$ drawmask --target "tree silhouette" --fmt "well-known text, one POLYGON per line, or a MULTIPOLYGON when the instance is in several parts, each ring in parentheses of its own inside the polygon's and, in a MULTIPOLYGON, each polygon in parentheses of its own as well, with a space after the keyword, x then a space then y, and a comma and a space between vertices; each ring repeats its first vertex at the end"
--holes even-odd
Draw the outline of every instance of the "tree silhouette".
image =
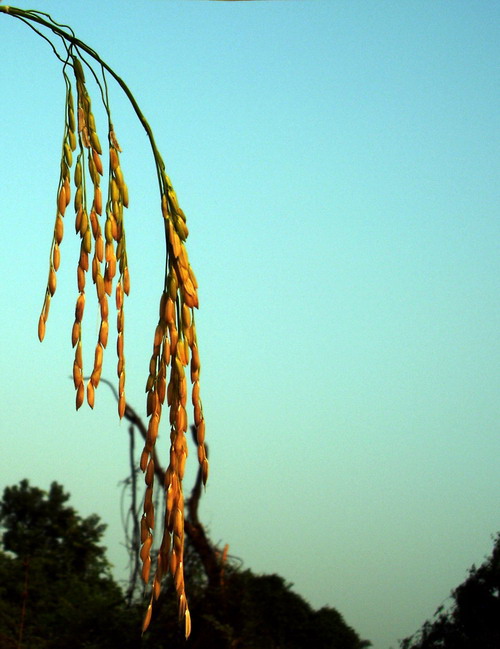
POLYGON ((166 509, 164 518, 162 543, 156 558, 151 597, 142 628, 148 627, 154 601, 158 599, 163 578, 169 571, 174 579, 180 618, 184 620, 186 637, 190 631, 190 617, 184 585, 184 500, 182 484, 187 456, 187 374, 190 373, 198 455, 204 484, 208 476, 208 462, 205 449, 205 424, 200 396, 200 363, 194 311, 198 306, 197 281, 190 264, 185 244, 188 234, 185 215, 180 206, 151 129, 136 100, 126 84, 95 50, 77 38, 72 29, 55 21, 46 13, 0 5, 0 13, 20 21, 49 43, 54 54, 61 64, 65 88, 65 114, 60 167, 56 195, 56 213, 49 262, 48 280, 38 326, 39 339, 43 340, 51 302, 56 291, 65 221, 72 198, 75 216, 75 228, 81 240, 77 272, 77 295, 71 341, 75 350, 73 370, 77 410, 83 404, 86 394, 88 405, 94 407, 95 393, 101 378, 103 356, 109 337, 109 299, 114 291, 117 313, 117 340, 118 412, 121 419, 125 412, 124 301, 130 290, 124 214, 129 202, 129 190, 124 178, 117 135, 112 120, 108 88, 108 79, 113 79, 125 93, 149 139, 154 160, 159 190, 159 212, 164 223, 165 243, 165 273, 146 388, 148 424, 140 466, 145 473, 146 489, 141 527, 143 578, 148 583, 151 566, 151 548, 155 523, 153 488, 155 469, 155 445, 165 400, 169 411, 170 439, 169 460, 164 483, 166 509), (82 348, 82 324, 87 298, 86 285, 89 272, 95 286, 100 322, 92 371, 85 387, 82 348), (90 85, 85 74, 91 77, 107 116, 106 128, 107 152, 102 148, 92 105, 90 85))
POLYGON ((32 486, 25 479, 18 485, 5 488, 0 506, 1 544, 5 552, 0 552, 0 648, 28 646, 34 649, 63 649, 70 646, 79 647, 133 646, 131 640, 138 635, 124 616, 124 598, 121 590, 112 578, 104 547, 99 544, 106 527, 96 514, 83 519, 67 503, 69 496, 58 483, 52 483, 48 492, 32 486), (108 637, 116 637, 116 644, 109 644, 108 637))
POLYGON ((140 641, 141 596, 129 602, 113 579, 101 540, 105 527, 95 514, 84 519, 68 504, 69 496, 55 481, 46 492, 24 480, 20 484, 5 488, 0 507, 0 649, 19 649, 24 646, 34 649, 135 649, 140 645, 144 649, 172 649, 178 647, 189 649, 300 649, 309 644, 320 649, 362 649, 370 645, 347 625, 338 611, 326 607, 316 611, 278 575, 256 575, 249 570, 241 570, 241 562, 214 547, 200 521, 206 541, 205 547, 188 534, 186 549, 186 575, 190 582, 193 630, 187 641, 179 632, 172 595, 175 591, 174 579, 169 577, 154 609, 155 623, 150 626, 140 641), (218 568, 218 580, 208 575, 209 565, 203 555, 210 552, 218 568))
POLYGON ((453 603, 447 612, 441 606, 436 612, 434 622, 427 621, 415 635, 400 641, 401 649, 498 649, 500 645, 500 532, 495 539, 492 553, 479 568, 472 566, 467 579, 451 593, 453 603))

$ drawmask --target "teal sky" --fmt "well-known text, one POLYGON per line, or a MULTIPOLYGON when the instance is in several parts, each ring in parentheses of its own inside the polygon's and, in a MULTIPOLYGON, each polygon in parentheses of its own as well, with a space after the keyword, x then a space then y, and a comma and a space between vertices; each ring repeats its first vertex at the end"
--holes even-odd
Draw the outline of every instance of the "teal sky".
MULTIPOLYGON (((301 0, 238 3, 179 0, 94 1, 83 3, 45 1, 37 7, 70 26, 127 81, 152 126, 189 224, 188 251, 200 285, 197 324, 202 364, 202 392, 212 470, 200 513, 212 537, 256 572, 279 572, 314 606, 331 605, 376 649, 388 649, 421 625, 492 548, 491 535, 499 530, 499 328, 499 47, 500 5, 496 2, 432 2, 301 0)), ((118 483, 128 473, 128 424, 118 422, 114 400, 107 386, 98 387, 95 410, 74 411, 70 333, 74 315, 78 242, 68 215, 57 286, 43 346, 35 335, 46 283, 64 117, 64 82, 50 46, 19 22, 0 13, 0 169, 1 376, 0 407, 1 488, 25 478, 45 489, 56 479, 72 494, 72 503, 84 516, 96 511, 109 525, 106 543, 118 576, 126 576, 118 483)), ((111 105, 131 199, 126 222, 132 292, 126 303, 127 396, 131 405, 145 415, 144 391, 163 278, 163 227, 151 154, 142 130, 120 89, 110 82, 111 105)), ((86 309, 84 363, 91 366, 98 325, 97 309, 89 298, 86 309)), ((115 380, 114 338, 105 353, 104 376, 115 380)), ((158 443, 164 461, 167 457, 168 435, 165 426, 158 443)), ((94 89, 97 126, 106 124, 94 89)), ((189 456, 193 476, 196 452, 189 456)))

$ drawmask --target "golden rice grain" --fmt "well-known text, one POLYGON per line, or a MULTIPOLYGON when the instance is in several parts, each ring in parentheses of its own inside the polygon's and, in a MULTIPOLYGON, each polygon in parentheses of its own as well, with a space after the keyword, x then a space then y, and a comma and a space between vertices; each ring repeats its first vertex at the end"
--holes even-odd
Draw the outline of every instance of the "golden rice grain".
POLYGON ((120 332, 117 337, 117 353, 118 357, 122 357, 123 356, 124 346, 123 334, 120 332))
POLYGON ((150 459, 147 466, 145 478, 145 481, 148 486, 152 486, 153 485, 154 477, 154 460, 150 459))
POLYGON ((58 195, 57 205, 59 213, 60 213, 63 217, 66 209, 66 191, 63 184, 62 186, 61 184, 58 195))
POLYGON ((203 445, 205 440, 205 421, 206 420, 202 419, 196 428, 197 441, 198 445, 203 445))
POLYGON ((159 423, 160 420, 159 411, 155 411, 157 412, 153 412, 148 425, 148 440, 153 444, 155 443, 158 435, 159 423))
POLYGON ((89 257, 88 253, 82 248, 81 247, 80 253, 79 264, 84 271, 88 271, 89 263, 88 261, 89 257))
POLYGON ((49 272, 48 285, 48 289, 51 295, 52 296, 53 296, 56 290, 56 286, 57 282, 55 270, 51 267, 49 272))
POLYGON ((187 639, 189 636, 191 632, 191 621, 190 612, 187 608, 184 614, 185 624, 185 638, 187 639))
POLYGON ((105 296, 104 281, 102 275, 98 272, 96 279, 96 289, 98 297, 99 303, 105 296))
POLYGON ((75 319, 78 323, 82 321, 85 304, 85 294, 81 292, 77 299, 75 310, 75 319))
POLYGON ((191 323, 191 311, 189 307, 184 303, 182 305, 182 325, 184 329, 186 329, 190 327, 191 323))
POLYGON ((118 333, 122 333, 124 329, 124 313, 123 309, 118 310, 117 319, 117 329, 118 333))
POLYGON ((152 614, 152 603, 150 602, 146 611, 146 613, 143 620, 142 629, 142 633, 144 633, 147 629, 150 623, 152 614))
POLYGON ((179 479, 182 480, 184 476, 186 460, 187 460, 187 456, 185 453, 180 456, 178 466, 178 471, 179 479))
MULTIPOLYGON (((149 555, 144 559, 141 576, 144 582, 144 583, 148 583, 150 574, 151 563, 151 559, 149 555)), ((148 609, 149 611, 149 606, 148 609)))
POLYGON ((82 371, 80 367, 78 365, 76 361, 74 361, 73 364, 73 381, 75 389, 78 389, 78 387, 82 382, 82 371))
POLYGON ((175 493, 173 488, 171 487, 173 486, 168 486, 167 490, 166 499, 167 512, 171 512, 174 504, 175 493))
POLYGON ((145 449, 144 449, 141 455, 140 462, 140 467, 143 472, 146 470, 147 464, 149 457, 149 452, 145 449))
POLYGON ((107 297, 105 294, 100 302, 99 301, 100 306, 101 320, 108 320, 109 310, 107 297))
POLYGON ((81 406, 83 404, 85 393, 84 385, 83 380, 79 385, 77 389, 76 398, 76 409, 78 410, 81 406))
POLYGON ((111 200, 117 204, 120 199, 120 191, 118 185, 118 184, 115 178, 112 178, 110 184, 110 190, 111 200))
MULTIPOLYGON (((95 240, 95 253, 98 260, 98 261, 102 263, 104 258, 104 242, 103 238, 101 234, 98 234, 98 235, 95 240)), ((94 235, 95 237, 95 232, 94 235)))
POLYGON ((163 342, 162 357, 163 362, 167 365, 171 364, 170 363, 171 355, 170 342, 168 338, 164 338, 163 342))
POLYGON ((124 183, 124 180, 123 173, 120 166, 118 165, 114 170, 114 176, 119 189, 121 189, 124 183))
POLYGON ((183 366, 187 366, 188 363, 186 355, 185 347, 182 340, 179 340, 176 346, 176 354, 183 366))
POLYGON ((102 367, 103 355, 103 348, 98 342, 95 349, 95 353, 94 366, 95 367, 97 368, 102 367))
POLYGON ((111 279, 115 277, 116 271, 116 257, 112 256, 107 263, 106 271, 107 277, 111 279))
POLYGON ((199 382, 195 382, 193 385, 192 392, 192 402, 193 406, 197 404, 199 401, 199 395, 200 387, 199 382))
POLYGON ((95 392, 94 386, 90 380, 87 384, 87 400, 88 404, 92 409, 94 408, 95 392))
POLYGON ((110 147, 109 154, 110 166, 113 171, 118 167, 119 163, 118 155, 116 150, 114 147, 110 147))
POLYGON ((89 254, 91 252, 92 246, 91 232, 90 229, 87 229, 84 234, 82 241, 82 250, 86 252, 85 253, 89 254))
MULTIPOLYGON (((148 417, 152 414, 153 410, 154 390, 149 389, 147 397, 147 408, 146 413, 148 417)), ((153 384, 154 382, 154 376, 152 382, 153 384)))
POLYGON ((125 381, 125 371, 122 370, 118 375, 119 377, 119 393, 120 395, 124 393, 125 381))
POLYGON ((93 149, 92 152, 92 158, 96 168, 97 171, 102 177, 103 173, 103 169, 101 157, 95 149, 93 149))
POLYGON ((69 204, 71 199, 71 191, 69 179, 69 170, 68 172, 68 176, 67 174, 64 181, 64 186, 65 196, 66 208, 69 204))
POLYGON ((151 503, 151 505, 145 513, 146 513, 146 521, 150 529, 154 529, 155 525, 155 520, 154 507, 151 503))
POLYGON ((99 341, 103 348, 106 348, 108 339, 108 335, 109 327, 108 321, 104 320, 106 321, 101 321, 99 333, 99 341))
POLYGON ((121 394, 119 398, 118 406, 118 410, 119 418, 122 419, 124 415, 126 407, 126 402, 125 395, 121 394))
POLYGON ((112 279, 105 276, 104 281, 104 289, 107 295, 110 296, 112 292, 112 279))
POLYGON ((122 309, 123 305, 123 291, 121 282, 119 281, 116 286, 115 292, 116 306, 118 310, 122 309))
POLYGON ((81 210, 79 221, 79 231, 82 239, 89 228, 89 219, 86 211, 83 207, 81 210))
POLYGON ((180 406, 176 414, 176 425, 177 431, 181 432, 185 432, 187 428, 187 415, 184 407, 180 406))
POLYGON ((102 192, 99 186, 95 186, 94 191, 94 208, 97 213, 97 214, 101 215, 102 213, 102 192))
POLYGON ((81 186, 82 184, 83 177, 82 172, 82 167, 80 159, 78 159, 75 167, 74 178, 74 182, 77 188, 81 186))
MULTIPOLYGON (((147 535, 144 541, 140 551, 140 557, 143 562, 150 556, 150 550, 152 545, 153 539, 153 535, 147 530, 147 535)), ((146 529, 148 529, 148 528, 146 524, 146 529)))
POLYGON ((157 390, 158 398, 161 404, 163 404, 165 399, 166 393, 166 381, 165 376, 161 376, 158 378, 157 385, 157 390))
MULTIPOLYGON (((155 576, 153 582, 152 594, 154 599, 158 600, 159 597, 161 592, 161 582, 159 577, 155 574, 155 576)), ((161 558, 159 555, 157 558, 157 564, 160 560, 161 558)), ((157 573, 158 571, 158 566, 157 568, 157 573)))
POLYGON ((46 293, 43 306, 42 313, 44 320, 47 321, 49 313, 51 298, 50 294, 46 293))
POLYGON ((105 294, 110 296, 113 291, 113 280, 106 276, 105 278, 104 276, 104 290, 105 294))
POLYGON ((177 592, 182 591, 184 587, 183 565, 181 560, 177 567, 174 578, 174 582, 176 589, 177 592))
POLYGON ((75 232, 81 232, 81 226, 83 211, 84 211, 82 207, 80 206, 78 210, 76 210, 75 215, 75 232))
POLYGON ((72 328, 72 333, 71 337, 72 343, 72 347, 76 347, 75 346, 80 338, 81 334, 81 326, 80 321, 75 320, 75 321, 72 328))
MULTIPOLYGON (((102 154, 102 151, 99 139, 96 131, 92 130, 90 133, 90 142, 92 146, 92 147, 98 154, 102 154)), ((92 118, 94 117, 91 113, 88 117, 92 118)))
POLYGON ((39 318, 38 327, 38 336, 41 343, 44 340, 46 324, 43 316, 43 314, 41 314, 39 318))
MULTIPOLYGON (((78 187, 75 196, 74 203, 74 207, 76 214, 81 209, 79 208, 83 208, 83 192, 82 187, 78 187)), ((60 213, 64 214, 64 211, 60 213)))
MULTIPOLYGON (((177 344, 178 340, 178 334, 177 329, 172 324, 169 329, 170 343, 170 350, 172 355, 175 355, 176 353, 177 344)), ((182 368, 182 364, 181 362, 181 366, 182 368)))
POLYGON ((110 217, 108 216, 105 223, 104 230, 105 234, 105 238, 107 245, 112 244, 113 240, 112 221, 110 217))
POLYGON ((130 280, 128 268, 126 266, 123 272, 123 289, 126 295, 129 295, 130 289, 130 280))
POLYGON ((83 293, 85 286, 86 281, 85 274, 84 270, 79 266, 77 268, 77 280, 78 292, 83 293))
POLYGON ((75 360, 79 368, 81 369, 83 368, 82 351, 82 345, 80 340, 77 344, 75 352, 75 360))
POLYGON ((203 418, 200 401, 199 403, 199 400, 194 406, 194 416, 195 424, 197 427, 203 418))
POLYGON ((169 240, 172 247, 173 253, 176 258, 178 258, 180 254, 181 246, 181 242, 175 230, 171 221, 169 221, 168 224, 169 236, 169 240))
POLYGON ((92 279, 94 283, 95 284, 97 280, 97 275, 99 274, 100 270, 100 265, 98 260, 96 256, 94 255, 92 259, 92 279))
POLYGON ((96 389, 100 381, 101 376, 102 368, 96 368, 92 371, 91 378, 92 384, 93 384, 96 389))
MULTIPOLYGON (((70 146, 73 152, 76 148, 76 137, 73 129, 68 132, 68 134, 70 146)), ((73 115, 73 119, 74 121, 74 117, 73 115)))
POLYGON ((57 244, 60 244, 63 238, 64 228, 63 221, 60 215, 58 214, 56 218, 54 232, 54 238, 57 244))
POLYGON ((173 549, 170 555, 169 567, 171 575, 175 575, 176 573, 177 568, 178 564, 178 558, 176 553, 173 549))
POLYGON ((150 533, 149 528, 148 528, 145 516, 143 515, 141 518, 140 524, 141 544, 145 543, 146 539, 149 537, 150 533))
POLYGON ((205 456, 202 467, 202 476, 203 484, 206 485, 208 479, 209 467, 208 459, 205 456))
POLYGON ((55 271, 59 270, 60 262, 60 250, 59 246, 56 242, 54 245, 52 257, 52 261, 55 271))

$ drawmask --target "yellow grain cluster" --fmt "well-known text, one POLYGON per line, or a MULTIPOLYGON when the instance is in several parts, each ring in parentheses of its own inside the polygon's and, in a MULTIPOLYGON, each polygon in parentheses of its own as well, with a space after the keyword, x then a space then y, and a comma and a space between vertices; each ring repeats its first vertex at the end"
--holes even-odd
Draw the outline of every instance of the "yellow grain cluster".
MULTIPOLYGON (((104 248, 99 219, 102 213, 102 191, 100 185, 100 179, 103 173, 101 157, 102 151, 91 106, 91 100, 86 87, 84 74, 80 61, 74 57, 73 63, 76 80, 78 104, 78 128, 80 151, 77 160, 74 178, 76 189, 74 208, 75 208, 75 230, 81 236, 80 255, 77 271, 78 291, 77 303, 85 294, 85 279, 89 266, 89 258, 94 244, 94 253, 92 261, 92 278, 95 285, 101 313, 101 326, 95 352, 93 370, 87 386, 87 401, 90 406, 94 407, 95 389, 98 385, 102 371, 103 351, 107 342, 108 320, 108 303, 100 268, 104 258, 104 248), (92 202, 90 213, 87 213, 87 178, 84 170, 86 157, 88 170, 92 186, 92 202)), ((81 320, 75 317, 72 339, 73 345, 81 345, 81 320)), ((82 376, 82 387, 78 386, 76 407, 80 407, 83 401, 83 373, 82 376)))
MULTIPOLYGON (((163 535, 152 580, 152 595, 143 623, 143 631, 148 627, 154 602, 159 597, 162 579, 168 572, 172 575, 178 599, 180 617, 184 622, 186 638, 190 632, 190 617, 184 585, 184 501, 182 485, 188 451, 186 437, 188 425, 187 404, 188 399, 187 372, 191 382, 191 401, 194 412, 199 459, 205 484, 208 476, 208 463, 205 447, 205 427, 199 387, 200 361, 193 310, 198 307, 197 282, 189 261, 185 244, 188 234, 185 215, 180 207, 158 151, 151 138, 160 183, 161 205, 165 231, 167 264, 146 388, 149 421, 146 441, 139 465, 145 474, 146 489, 141 527, 142 578, 147 584, 150 580, 152 547, 155 522, 153 492, 155 469, 153 457, 163 407, 166 401, 169 412, 170 436, 170 456, 164 484, 166 505, 163 535)), ((93 408, 96 390, 101 377, 104 350, 107 346, 109 329, 109 298, 113 290, 113 281, 118 274, 115 291, 117 315, 117 338, 118 411, 121 418, 125 413, 124 296, 129 294, 130 286, 123 215, 128 203, 128 191, 120 164, 120 150, 111 121, 107 100, 109 156, 108 196, 104 207, 100 180, 103 175, 102 153, 82 66, 78 59, 70 53, 76 81, 77 97, 77 125, 70 85, 67 76, 66 115, 56 215, 47 286, 39 324, 39 339, 43 339, 51 299, 56 289, 56 275, 60 262, 60 246, 63 236, 63 218, 71 197, 70 174, 78 138, 79 151, 76 160, 73 179, 75 187, 74 206, 76 231, 81 238, 77 274, 78 293, 72 332, 72 344, 75 350, 73 373, 77 409, 82 405, 85 393, 82 352, 82 323, 86 299, 85 287, 90 255, 92 280, 95 285, 101 318, 92 371, 87 386, 87 402, 93 408)))
POLYGON ((104 232, 100 223, 103 211, 101 180, 103 174, 102 151, 81 63, 76 57, 72 57, 77 93, 77 121, 76 125, 71 88, 67 78, 67 111, 60 180, 58 189, 56 221, 54 231, 48 281, 44 303, 39 321, 39 339, 43 339, 51 298, 56 288, 56 274, 60 261, 60 245, 63 235, 63 218, 70 199, 70 172, 77 143, 76 127, 78 131, 79 152, 76 159, 73 179, 75 186, 74 206, 75 214, 75 229, 81 240, 77 271, 78 295, 75 308, 75 318, 72 330, 72 345, 75 349, 73 376, 76 393, 76 409, 82 405, 85 394, 82 353, 82 325, 86 296, 85 292, 86 276, 89 269, 89 258, 93 251, 91 271, 96 290, 101 319, 98 337, 95 349, 93 369, 87 385, 87 399, 89 406, 94 407, 95 392, 101 377, 104 350, 107 346, 109 327, 109 310, 108 297, 112 294, 113 282, 119 265, 119 279, 116 287, 117 325, 118 334, 117 341, 119 392, 119 415, 123 416, 125 409, 125 364, 123 348, 124 322, 123 293, 128 294, 130 282, 128 270, 123 221, 123 208, 128 206, 128 192, 119 163, 119 147, 110 121, 108 133, 110 155, 108 194, 104 232), (87 195, 91 193, 91 209, 87 213, 87 195))
POLYGON ((205 426, 199 392, 199 379, 200 365, 193 309, 198 306, 197 283, 189 262, 184 242, 188 235, 185 216, 178 204, 176 196, 167 176, 163 174, 164 192, 162 196, 162 206, 167 242, 168 271, 160 303, 158 323, 156 329, 146 388, 147 396, 147 413, 150 418, 145 446, 141 458, 141 469, 145 471, 146 493, 141 528, 143 579, 148 583, 151 563, 150 551, 152 542, 154 525, 154 508, 152 496, 154 474, 153 451, 157 437, 162 408, 166 399, 169 410, 170 436, 170 460, 165 476, 166 507, 163 536, 158 554, 152 587, 151 600, 142 625, 145 631, 150 621, 153 602, 159 597, 161 579, 168 571, 172 575, 177 593, 180 618, 184 620, 186 638, 190 632, 190 618, 184 584, 184 501, 182 483, 188 451, 186 437, 188 418, 186 409, 187 399, 187 386, 186 371, 189 366, 192 386, 192 399, 198 444, 198 458, 202 467, 204 483, 208 476, 208 462, 204 446, 205 426))
POLYGON ((66 100, 65 122, 60 169, 60 178, 58 183, 56 216, 50 254, 48 280, 38 326, 38 335, 41 342, 43 340, 50 307, 50 301, 56 290, 56 273, 60 265, 60 245, 63 238, 64 228, 63 217, 71 199, 70 174, 73 158, 73 152, 76 148, 75 121, 74 108, 71 90, 67 85, 66 100))
POLYGON ((108 137, 110 146, 109 153, 110 164, 108 198, 106 209, 105 238, 106 242, 106 266, 104 279, 106 290, 111 292, 112 281, 115 275, 118 263, 119 277, 115 292, 115 297, 117 312, 117 353, 118 357, 117 374, 119 380, 118 393, 118 412, 121 419, 124 415, 126 403, 125 394, 124 322, 123 296, 129 294, 130 288, 130 283, 126 249, 125 232, 123 218, 123 209, 128 206, 128 189, 124 180, 119 158, 120 148, 116 139, 111 123, 108 137))

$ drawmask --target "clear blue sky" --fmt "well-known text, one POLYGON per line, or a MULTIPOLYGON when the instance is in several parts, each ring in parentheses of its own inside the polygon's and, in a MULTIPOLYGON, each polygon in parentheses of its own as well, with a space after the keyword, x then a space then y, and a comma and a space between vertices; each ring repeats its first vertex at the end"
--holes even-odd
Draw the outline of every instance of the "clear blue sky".
MULTIPOLYGON (((39 7, 75 29, 129 84, 151 124, 190 226, 189 252, 201 289, 197 322, 202 361, 202 390, 212 470, 201 513, 213 540, 225 544, 255 572, 279 572, 314 606, 331 605, 376 649, 396 647, 397 639, 412 634, 491 549, 491 535, 499 529, 499 272, 499 4, 495 2, 432 2, 303 0, 249 3, 147 0, 80 3, 42 2, 39 7)), ((110 525, 106 542, 118 575, 125 575, 118 482, 128 474, 127 423, 118 423, 113 397, 104 385, 97 390, 95 410, 73 408, 71 329, 76 295, 77 242, 68 218, 57 287, 43 346, 35 334, 46 282, 63 123, 64 86, 60 68, 48 45, 17 21, 0 14, 0 168, 1 378, 0 401, 1 488, 27 477, 40 488, 57 479, 71 492, 73 505, 84 515, 96 512, 110 525)), ((146 138, 119 88, 111 82, 111 104, 131 199, 126 222, 133 293, 126 304, 127 395, 132 406, 145 413, 144 389, 163 278, 163 237, 153 165, 146 138)), ((86 309, 85 362, 91 365, 99 318, 90 298, 86 309)), ((104 374, 113 380, 116 364, 112 339, 105 356, 104 374)), ((166 460, 168 433, 164 429, 158 444, 166 460)))

